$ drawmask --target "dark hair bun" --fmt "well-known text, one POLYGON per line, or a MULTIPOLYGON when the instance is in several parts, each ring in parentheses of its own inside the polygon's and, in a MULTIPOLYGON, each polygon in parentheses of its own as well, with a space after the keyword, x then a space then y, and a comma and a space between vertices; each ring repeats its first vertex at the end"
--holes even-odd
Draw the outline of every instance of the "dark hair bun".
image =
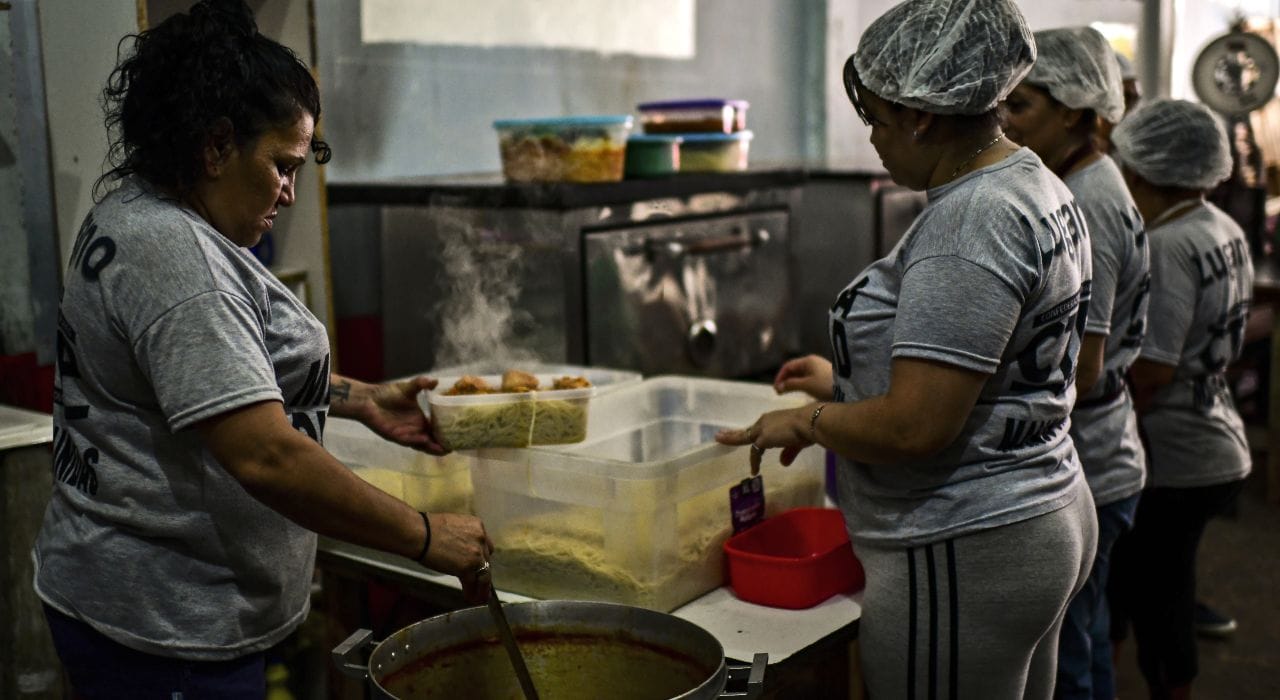
POLYGON ((198 24, 206 24, 220 32, 245 37, 251 37, 258 33, 256 21, 249 7, 241 0, 200 0, 189 12, 191 21, 198 24))

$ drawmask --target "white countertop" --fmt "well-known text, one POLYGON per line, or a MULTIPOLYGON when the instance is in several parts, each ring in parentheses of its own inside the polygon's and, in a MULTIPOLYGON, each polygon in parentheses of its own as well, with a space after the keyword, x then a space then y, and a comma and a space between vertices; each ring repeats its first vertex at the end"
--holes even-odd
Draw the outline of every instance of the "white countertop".
POLYGON ((0 450, 5 450, 48 443, 52 441, 52 417, 47 414, 0 404, 0 450))
MULTIPOLYGON (((749 663, 755 653, 768 653, 770 665, 779 663, 829 635, 857 621, 861 615, 861 593, 837 595, 809 609, 789 610, 756 605, 738 599, 729 587, 721 587, 674 610, 672 614, 696 624, 710 632, 723 646, 727 658, 749 663)), ((406 565, 403 558, 322 537, 318 546, 327 553, 370 568, 408 577, 451 589, 462 590, 456 577, 436 573, 424 568, 406 565)), ((498 589, 499 600, 506 602, 523 602, 535 599, 498 589)))

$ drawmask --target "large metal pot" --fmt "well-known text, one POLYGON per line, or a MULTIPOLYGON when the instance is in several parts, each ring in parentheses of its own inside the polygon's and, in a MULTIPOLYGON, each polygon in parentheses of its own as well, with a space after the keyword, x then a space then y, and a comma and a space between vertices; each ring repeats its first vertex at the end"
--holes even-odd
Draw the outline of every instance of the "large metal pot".
MULTIPOLYGON (((503 606, 542 700, 567 700, 605 697, 640 700, 731 698, 757 698, 762 690, 767 654, 756 654, 751 666, 728 667, 721 644, 708 631, 675 616, 626 605, 579 601, 536 601, 503 606), (741 688, 726 691, 727 684, 741 688)), ((474 607, 439 615, 403 628, 380 642, 372 641, 370 630, 359 630, 332 651, 336 663, 347 675, 368 679, 377 697, 405 700, 412 698, 473 698, 477 700, 519 699, 522 693, 487 608, 474 607), (367 662, 362 661, 364 651, 371 648, 367 662)))

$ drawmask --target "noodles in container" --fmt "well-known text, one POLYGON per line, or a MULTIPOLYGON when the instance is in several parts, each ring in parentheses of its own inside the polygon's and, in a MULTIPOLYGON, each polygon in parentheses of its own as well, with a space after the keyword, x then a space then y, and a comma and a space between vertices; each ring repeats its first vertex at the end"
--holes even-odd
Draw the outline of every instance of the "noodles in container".
POLYGON ((444 446, 452 450, 492 447, 520 447, 576 443, 586 438, 589 401, 596 390, 584 377, 537 375, 513 370, 501 375, 465 375, 461 377, 439 377, 437 388, 428 393, 427 398, 437 435, 444 446))
POLYGON ((628 115, 600 115, 555 118, 500 120, 493 123, 498 135, 503 174, 510 182, 564 182, 585 183, 618 181, 622 179, 626 142, 632 127, 632 118, 628 115))

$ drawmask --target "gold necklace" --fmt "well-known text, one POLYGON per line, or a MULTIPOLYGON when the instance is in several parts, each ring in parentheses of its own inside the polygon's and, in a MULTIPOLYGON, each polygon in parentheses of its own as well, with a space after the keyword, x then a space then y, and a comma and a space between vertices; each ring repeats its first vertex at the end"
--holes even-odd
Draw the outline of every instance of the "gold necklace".
POLYGON ((980 147, 959 165, 949 176, 948 181, 954 180, 961 171, 979 155, 1002 139, 1004 135, 1001 131, 993 140, 980 147))

